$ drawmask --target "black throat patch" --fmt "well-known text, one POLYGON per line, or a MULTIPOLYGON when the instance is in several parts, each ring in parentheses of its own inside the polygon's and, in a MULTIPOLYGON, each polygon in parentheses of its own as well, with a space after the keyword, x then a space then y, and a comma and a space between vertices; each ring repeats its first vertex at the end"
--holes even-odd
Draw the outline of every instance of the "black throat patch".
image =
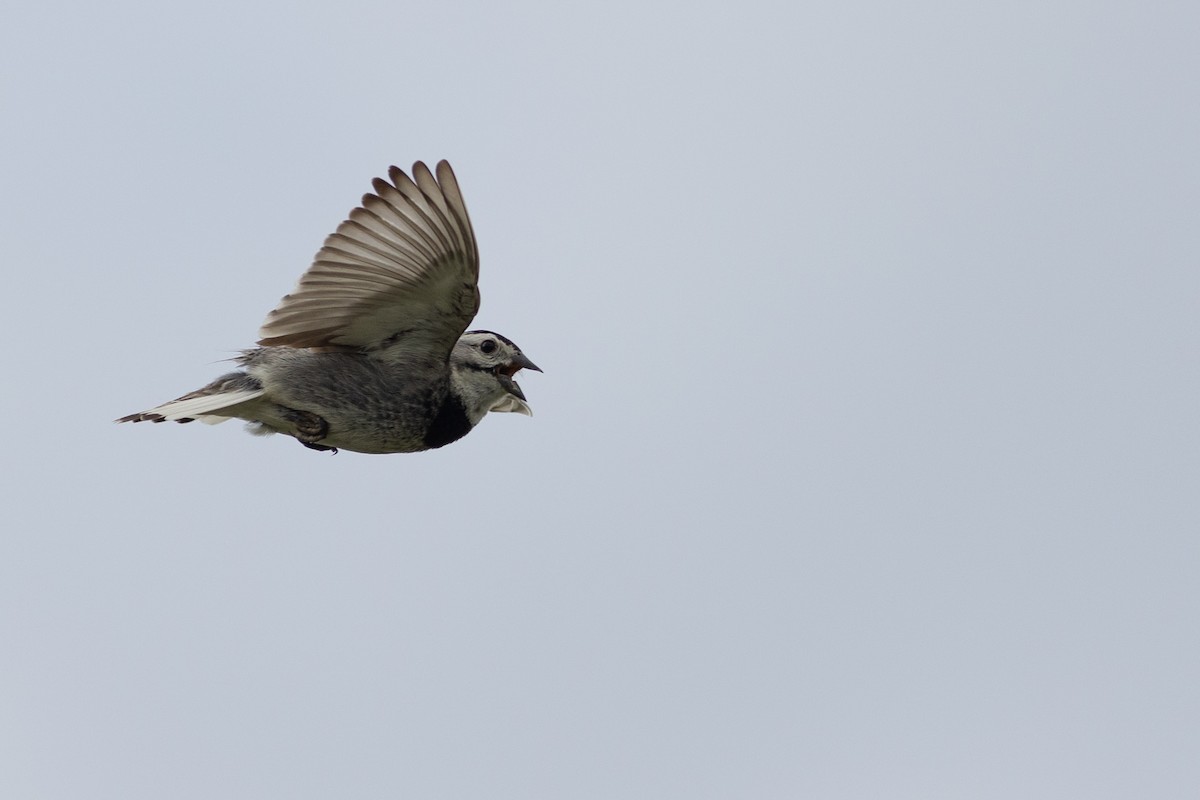
POLYGON ((472 427, 463 404, 453 393, 447 393, 446 397, 426 431, 424 441, 427 447, 431 449, 439 448, 460 439, 468 433, 472 427))

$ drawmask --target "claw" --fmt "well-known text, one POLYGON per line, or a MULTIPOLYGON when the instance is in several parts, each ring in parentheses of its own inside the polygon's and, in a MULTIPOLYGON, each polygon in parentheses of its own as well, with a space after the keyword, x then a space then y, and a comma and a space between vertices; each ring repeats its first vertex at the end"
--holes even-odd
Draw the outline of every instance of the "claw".
MULTIPOLYGON (((310 412, 291 409, 285 409, 284 417, 295 425, 296 431, 294 435, 301 443, 311 447, 328 435, 329 429, 328 423, 321 417, 310 412)), ((323 446, 317 446, 312 448, 325 450, 334 449, 323 446)))

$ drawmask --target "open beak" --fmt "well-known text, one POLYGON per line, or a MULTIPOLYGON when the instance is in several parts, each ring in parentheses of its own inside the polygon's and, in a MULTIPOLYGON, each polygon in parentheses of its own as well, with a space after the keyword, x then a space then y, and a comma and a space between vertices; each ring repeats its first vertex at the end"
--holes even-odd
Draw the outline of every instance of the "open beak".
POLYGON ((520 387, 512 378, 520 369, 530 369, 539 372, 543 371, 522 353, 518 352, 512 360, 507 364, 496 369, 496 376, 508 394, 491 407, 491 411, 521 413, 532 417, 532 412, 520 387))
POLYGON ((528 369, 540 372, 543 371, 522 353, 517 352, 513 360, 501 370, 511 378, 519 369, 528 369))

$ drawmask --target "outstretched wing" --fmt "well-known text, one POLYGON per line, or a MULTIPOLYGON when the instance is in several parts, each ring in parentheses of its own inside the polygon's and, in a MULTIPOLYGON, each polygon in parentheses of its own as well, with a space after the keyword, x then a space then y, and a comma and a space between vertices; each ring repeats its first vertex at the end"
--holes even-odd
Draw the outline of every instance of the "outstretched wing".
POLYGON ((443 160, 436 166, 437 179, 423 162, 414 163, 411 178, 396 166, 389 169, 389 182, 377 177, 373 183, 374 193, 363 196, 362 204, 329 236, 293 292, 285 296, 260 327, 260 346, 346 347, 377 351, 381 357, 429 357, 444 361, 478 309, 478 251, 464 201, 450 164, 443 160))

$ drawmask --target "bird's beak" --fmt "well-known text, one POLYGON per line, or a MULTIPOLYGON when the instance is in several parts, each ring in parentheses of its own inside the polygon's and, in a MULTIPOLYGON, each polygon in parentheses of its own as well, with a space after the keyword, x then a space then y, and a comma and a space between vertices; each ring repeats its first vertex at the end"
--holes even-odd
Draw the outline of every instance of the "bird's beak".
POLYGON ((516 412, 532 417, 532 412, 520 387, 511 377, 521 369, 530 369, 539 372, 543 371, 522 353, 517 352, 512 360, 506 365, 498 369, 496 373, 498 379, 508 394, 491 407, 490 411, 499 412, 516 412))
POLYGON ((511 363, 511 371, 507 371, 510 376, 520 369, 529 369, 535 371, 542 372, 542 370, 522 353, 518 352, 511 363))

